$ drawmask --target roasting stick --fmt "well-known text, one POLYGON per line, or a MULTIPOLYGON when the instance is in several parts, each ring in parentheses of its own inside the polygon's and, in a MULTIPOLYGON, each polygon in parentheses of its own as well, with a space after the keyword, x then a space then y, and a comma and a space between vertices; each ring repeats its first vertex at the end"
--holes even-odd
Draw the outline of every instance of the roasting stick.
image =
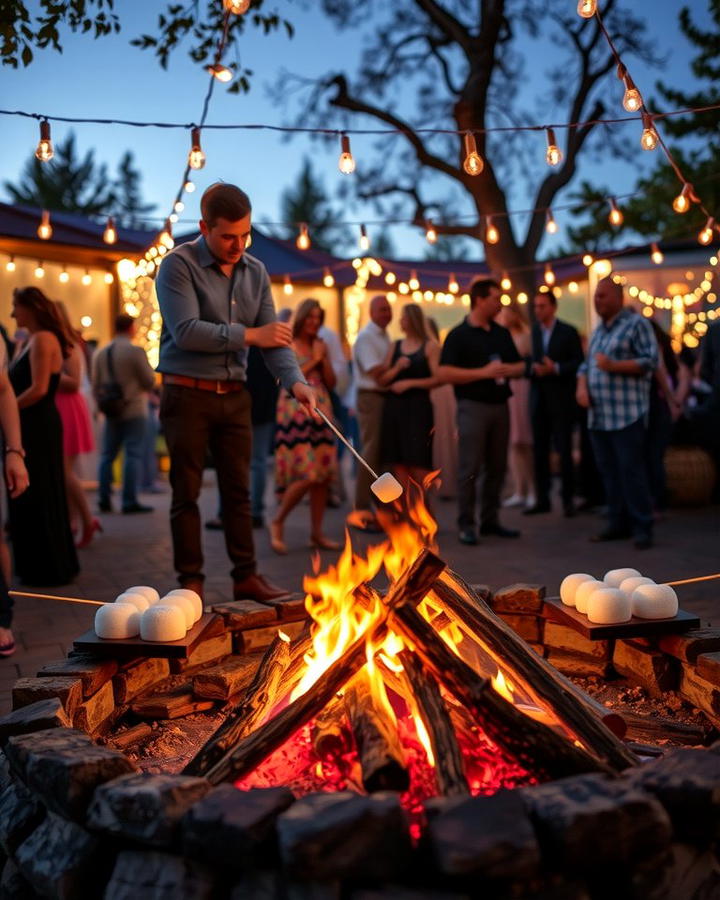
POLYGON ((709 575, 702 576, 667 582, 666 584, 670 586, 677 586, 686 584, 718 579, 720 579, 720 573, 717 573, 709 575))
POLYGON ((9 595, 13 597, 22 597, 34 599, 41 599, 58 600, 88 605, 101 606, 108 605, 104 601, 97 601, 81 598, 63 596, 38 593, 32 593, 24 591, 10 590, 9 595))

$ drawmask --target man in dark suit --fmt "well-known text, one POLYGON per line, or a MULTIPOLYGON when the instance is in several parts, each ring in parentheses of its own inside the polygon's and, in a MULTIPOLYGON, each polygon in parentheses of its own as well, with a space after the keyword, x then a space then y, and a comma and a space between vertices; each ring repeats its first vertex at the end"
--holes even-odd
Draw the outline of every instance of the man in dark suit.
POLYGON ((551 291, 536 294, 534 301, 535 322, 532 331, 532 348, 530 410, 534 441, 534 457, 536 492, 536 504, 525 511, 526 516, 549 512, 551 508, 550 493, 551 482, 550 469, 550 451, 553 441, 560 454, 563 510, 566 516, 573 516, 575 512, 573 500, 574 490, 573 478, 572 435, 576 419, 575 391, 577 370, 584 358, 579 334, 574 327, 556 318, 557 301, 551 291))

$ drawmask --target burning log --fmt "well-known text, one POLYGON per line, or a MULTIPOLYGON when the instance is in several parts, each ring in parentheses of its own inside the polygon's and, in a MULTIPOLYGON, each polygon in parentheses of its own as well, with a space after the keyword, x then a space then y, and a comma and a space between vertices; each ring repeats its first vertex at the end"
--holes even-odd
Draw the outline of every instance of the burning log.
POLYGON ((364 667, 353 680, 345 695, 345 704, 361 765, 363 786, 368 793, 385 790, 404 792, 408 789, 410 781, 406 767, 396 725, 374 695, 373 688, 368 672, 364 667))
POLYGON ((339 757, 349 749, 348 731, 345 725, 345 713, 344 706, 341 700, 337 699, 317 716, 311 731, 311 738, 315 753, 321 760, 330 757, 339 757))
POLYGON ((385 629, 385 621, 390 609, 399 604, 414 606, 422 600, 445 567, 442 561, 428 550, 423 550, 412 565, 390 588, 379 617, 367 627, 336 661, 328 667, 307 692, 292 702, 276 716, 263 724, 222 757, 206 774, 208 779, 214 784, 246 775, 327 705, 348 680, 359 670, 366 660, 366 644, 368 639, 375 640, 385 629))
POLYGON ((421 717, 429 736, 435 763, 435 771, 440 793, 447 796, 462 796, 470 793, 465 775, 462 756, 450 717, 435 679, 424 671, 417 657, 406 649, 398 654, 406 676, 419 709, 421 717))
MULTIPOLYGON (((637 758, 599 717, 598 707, 581 691, 542 658, 528 649, 524 641, 485 604, 457 574, 449 572, 435 584, 434 591, 443 606, 480 644, 485 645, 493 657, 516 674, 538 701, 547 706, 587 749, 615 770, 622 770, 637 763, 637 758)), ((614 712, 606 711, 611 722, 614 718, 614 712)), ((615 723, 616 729, 622 726, 615 723)))

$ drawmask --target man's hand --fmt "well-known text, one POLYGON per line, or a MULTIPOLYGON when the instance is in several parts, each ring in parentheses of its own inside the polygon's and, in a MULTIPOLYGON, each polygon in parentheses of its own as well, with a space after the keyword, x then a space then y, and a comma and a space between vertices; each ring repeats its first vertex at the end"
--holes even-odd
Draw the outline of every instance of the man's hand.
POLYGON ((615 370, 615 361, 605 354, 601 353, 595 353, 595 362, 600 370, 610 373, 615 370))
POLYGON ((579 379, 577 383, 576 392, 576 401, 579 406, 586 409, 590 407, 590 399, 586 381, 583 379, 579 379))
POLYGON ((555 364, 548 356, 544 356, 542 361, 534 363, 532 367, 533 372, 536 377, 546 377, 555 373, 555 364))
POLYGON ((11 498, 16 498, 28 488, 29 484, 29 476, 24 462, 21 456, 17 453, 8 453, 5 458, 5 476, 8 492, 11 498))
POLYGON ((293 396, 303 407, 308 415, 320 421, 320 417, 317 413, 317 398, 314 389, 306 384, 297 381, 293 386, 291 391, 293 396))
POLYGON ((483 373, 481 377, 492 379, 506 376, 505 369, 506 364, 499 360, 493 360, 487 364, 478 371, 483 373))
POLYGON ((411 379, 402 379, 392 383, 389 387, 389 390, 393 393, 397 394, 401 394, 410 389, 413 383, 411 379))
POLYGON ((327 346, 323 339, 318 338, 313 342, 312 349, 312 357, 314 361, 321 362, 327 354, 327 346))
POLYGON ((395 365, 396 370, 401 371, 407 368, 411 365, 411 361, 409 357, 404 355, 400 355, 395 365))
POLYGON ((262 348, 272 348, 289 346, 292 341, 292 332, 291 328, 288 324, 279 322, 272 322, 265 325, 254 328, 246 328, 245 333, 245 343, 249 346, 256 346, 262 348))

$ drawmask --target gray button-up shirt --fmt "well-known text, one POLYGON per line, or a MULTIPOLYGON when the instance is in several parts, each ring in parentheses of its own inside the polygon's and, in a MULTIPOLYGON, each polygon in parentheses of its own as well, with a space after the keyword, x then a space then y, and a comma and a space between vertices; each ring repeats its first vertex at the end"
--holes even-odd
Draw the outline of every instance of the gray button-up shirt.
MULTIPOLYGON (((201 236, 194 241, 180 245, 164 258, 156 278, 156 288, 160 310, 163 318, 158 369, 162 373, 188 376, 201 379, 228 381, 244 381, 246 376, 247 347, 245 341, 245 327, 258 327, 277 320, 267 270, 259 260, 246 253, 235 266, 231 277, 225 276, 201 236)), ((306 383, 290 347, 262 349, 265 361, 270 371, 288 391, 296 382, 306 383)))

